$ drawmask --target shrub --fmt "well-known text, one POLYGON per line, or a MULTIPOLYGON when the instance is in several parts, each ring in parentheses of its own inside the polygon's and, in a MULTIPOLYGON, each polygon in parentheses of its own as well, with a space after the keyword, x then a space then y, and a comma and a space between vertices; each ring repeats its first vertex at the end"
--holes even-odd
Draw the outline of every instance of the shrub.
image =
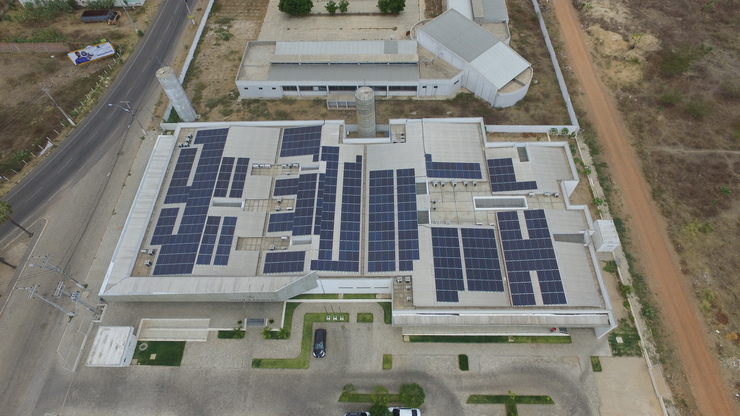
POLYGON ((346 13, 348 10, 349 2, 346 0, 340 0, 339 4, 338 5, 339 11, 342 13, 346 13))
POLYGON ((280 0, 278 7, 280 11, 292 16, 297 15, 305 15, 311 12, 313 5, 312 0, 280 0))
POLYGON ((699 122, 711 114, 711 108, 705 101, 701 100, 693 100, 686 104, 685 111, 699 122))
POLYGON ((659 103, 663 106, 667 107, 671 107, 679 103, 683 98, 683 93, 679 90, 671 90, 664 93, 659 99, 659 103))
POLYGON ((338 8, 338 7, 337 3, 332 0, 330 0, 325 6, 325 8, 329 14, 334 15, 336 12, 338 8))
POLYGON ((399 393, 402 404, 407 407, 416 408, 420 407, 424 402, 425 398, 425 394, 422 387, 416 383, 408 383, 400 386, 399 393))
POLYGON ((394 14, 398 14, 405 9, 405 0, 378 0, 377 6, 381 13, 385 14, 389 13, 394 14))

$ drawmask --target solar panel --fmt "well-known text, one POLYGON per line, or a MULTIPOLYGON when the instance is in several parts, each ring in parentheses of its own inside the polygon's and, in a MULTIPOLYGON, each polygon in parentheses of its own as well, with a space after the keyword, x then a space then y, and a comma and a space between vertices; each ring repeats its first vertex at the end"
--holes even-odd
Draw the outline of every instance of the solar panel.
POLYGON ((462 264, 458 232, 458 228, 450 228, 432 227, 432 239, 436 294, 436 298, 438 302, 459 302, 458 292, 464 290, 464 286, 462 264))
POLYGON ((281 148, 280 157, 285 157, 307 155, 318 155, 321 141, 321 134, 322 126, 312 126, 308 127, 286 128, 283 131, 282 143, 281 148))
POLYGON ((501 158, 499 159, 488 159, 487 161, 492 192, 505 192, 537 189, 536 181, 530 181, 518 182, 514 170, 512 158, 501 158))
POLYGON ((294 213, 290 212, 286 213, 274 213, 270 214, 268 226, 268 232, 280 232, 291 231, 293 227, 294 219, 294 213))
POLYGON ((245 183, 248 169, 249 162, 250 158, 238 158, 236 163, 236 167, 234 173, 231 188, 229 195, 230 198, 242 198, 245 183))
POLYGON ((379 170, 377 171, 370 171, 369 184, 368 238, 368 272, 387 272, 396 270, 395 253, 395 208, 394 185, 394 170, 379 170))
POLYGON ((219 240, 213 264, 220 266, 227 266, 229 257, 231 251, 237 218, 235 217, 224 217, 219 238, 219 240))
POLYGON ((460 228, 462 240, 468 291, 504 292, 503 278, 497 250, 495 235, 495 231, 490 228, 460 228))
POLYGON ((436 162, 432 160, 432 154, 425 154, 426 164, 426 171, 427 177, 432 178, 468 179, 482 179, 481 168, 480 163, 447 162, 436 162))
POLYGON ((197 152, 197 148, 187 148, 179 150, 180 151, 167 192, 164 203, 167 204, 178 203, 182 203, 186 201, 189 192, 188 181, 197 152))
POLYGON ((275 196, 296 195, 298 187, 298 180, 297 176, 296 178, 284 179, 276 179, 273 194, 275 196))
POLYGON ((223 157, 213 196, 216 197, 226 197, 229 183, 231 176, 235 159, 232 157, 223 157))
POLYGON ((159 245, 166 241, 171 235, 175 225, 179 211, 179 208, 162 208, 153 234, 151 242, 154 245, 159 245))
POLYGON ((530 271, 536 271, 544 304, 550 305, 567 303, 548 226, 543 210, 524 211, 529 239, 523 239, 519 223, 517 212, 498 212, 498 220, 506 264, 512 302, 516 306, 536 305, 530 271))
POLYGON ((196 262, 196 264, 203 265, 207 265, 211 264, 212 255, 215 247, 218 230, 221 221, 221 217, 215 216, 209 216, 204 230, 196 262))
POLYGON ((413 260, 419 260, 418 216, 416 198, 415 173, 415 169, 396 169, 398 227, 398 245, 399 271, 413 271, 413 260))
POLYGON ((294 209, 294 221, 292 231, 292 235, 296 236, 303 235, 310 235, 312 230, 315 202, 316 191, 317 173, 300 175, 294 209))
POLYGON ((265 254, 265 261, 263 271, 264 274, 297 273, 304 271, 305 255, 305 251, 277 251, 275 252, 269 252, 265 254))

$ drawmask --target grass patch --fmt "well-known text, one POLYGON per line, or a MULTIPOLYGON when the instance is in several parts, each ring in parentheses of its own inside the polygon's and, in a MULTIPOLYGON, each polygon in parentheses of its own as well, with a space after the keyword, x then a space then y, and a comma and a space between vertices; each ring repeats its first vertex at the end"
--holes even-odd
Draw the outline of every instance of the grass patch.
POLYGON ((342 299, 375 299, 377 298, 376 294, 344 294, 342 299))
POLYGON ((384 323, 389 325, 392 324, 392 306, 390 302, 379 302, 380 306, 383 308, 384 314, 384 323))
POLYGON ((358 313, 357 316, 357 322, 360 323, 372 323, 374 319, 373 314, 371 313, 358 313))
POLYGON ((536 343, 559 344, 570 344, 572 339, 568 336, 516 336, 512 337, 504 336, 446 336, 442 335, 438 336, 432 336, 418 335, 416 336, 409 336, 409 342, 436 343, 536 343))
POLYGON ((640 338, 636 328, 630 325, 625 319, 621 319, 618 327, 609 334, 609 341, 610 347, 614 356, 642 356, 642 351, 640 347, 640 338), (621 337, 622 343, 617 343, 617 337, 621 337))
POLYGON ((297 357, 286 359, 274 359, 270 358, 264 359, 256 358, 252 360, 252 368, 277 368, 300 369, 307 369, 309 366, 309 362, 311 354, 311 346, 313 334, 313 323, 318 322, 328 323, 331 322, 349 322, 349 314, 345 313, 337 314, 311 313, 304 314, 304 320, 301 343, 301 351, 297 357), (326 317, 344 316, 344 321, 327 321, 326 317))
POLYGON ((599 357, 597 356, 591 356, 590 359, 593 371, 596 372, 602 372, 602 368, 599 357))
POLYGON ((392 369, 392 354, 383 354, 383 362, 382 366, 384 370, 388 370, 392 369))
POLYGON ((469 369, 469 363, 468 356, 464 354, 460 354, 459 356, 458 354, 458 362, 460 370, 464 371, 468 371, 469 369))
POLYGON ((186 341, 141 341, 137 343, 133 358, 137 360, 137 365, 168 366, 179 366, 183 357, 186 341), (151 357, 155 354, 155 358, 151 357))
POLYGON ((505 405, 507 416, 517 416, 518 412, 517 405, 522 404, 554 404, 554 401, 548 396, 519 396, 512 393, 508 395, 470 395, 468 398, 467 403, 474 404, 501 404, 505 405))
MULTIPOLYGON (((344 392, 340 395, 339 402, 367 403, 373 403, 372 394, 370 393, 348 393, 344 392)), ((388 404, 394 404, 401 403, 399 394, 387 394, 388 404)))
POLYGON ((340 295, 336 294, 302 294, 291 298, 294 299, 338 299, 340 295))
POLYGON ((237 329, 239 330, 219 330, 218 333, 218 338, 221 339, 243 339, 245 336, 245 331, 241 329, 237 329))
POLYGON ((285 304, 285 309, 283 323, 283 327, 288 330, 288 335, 286 339, 290 337, 290 332, 292 328, 292 324, 293 316, 295 309, 301 304, 298 302, 289 302, 285 304))

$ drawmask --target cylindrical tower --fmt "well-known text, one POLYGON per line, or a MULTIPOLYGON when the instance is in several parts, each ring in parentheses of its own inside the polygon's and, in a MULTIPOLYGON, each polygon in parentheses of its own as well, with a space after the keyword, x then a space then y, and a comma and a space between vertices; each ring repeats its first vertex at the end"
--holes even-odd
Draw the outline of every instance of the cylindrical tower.
POLYGON ((156 76, 168 97, 173 107, 181 119, 186 122, 191 122, 196 120, 196 113, 176 75, 174 70, 170 67, 162 67, 156 72, 156 76))
POLYGON ((356 90, 355 94, 358 128, 360 138, 372 138, 376 137, 375 104, 374 91, 369 87, 361 87, 356 90))

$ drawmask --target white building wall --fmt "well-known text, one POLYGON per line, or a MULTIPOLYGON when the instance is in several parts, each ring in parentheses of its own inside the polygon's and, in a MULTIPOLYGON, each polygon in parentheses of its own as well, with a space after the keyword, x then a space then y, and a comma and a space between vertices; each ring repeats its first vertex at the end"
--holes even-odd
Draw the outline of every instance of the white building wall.
POLYGON ((515 91, 508 93, 498 93, 494 102, 493 101, 493 106, 497 108, 504 108, 509 107, 514 105, 525 97, 528 91, 531 81, 523 87, 515 91))

